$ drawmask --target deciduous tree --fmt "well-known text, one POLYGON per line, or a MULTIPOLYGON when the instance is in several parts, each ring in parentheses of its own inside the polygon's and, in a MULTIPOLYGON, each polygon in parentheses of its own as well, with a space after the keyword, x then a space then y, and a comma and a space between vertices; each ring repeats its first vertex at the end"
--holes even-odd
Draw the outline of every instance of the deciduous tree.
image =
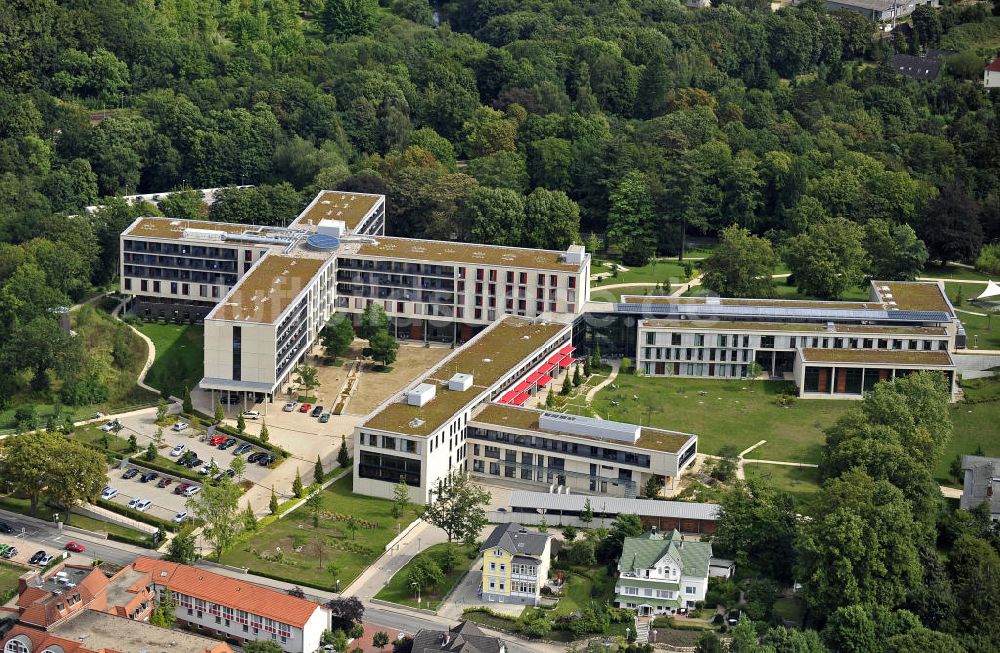
POLYGON ((216 483, 203 484, 201 492, 188 500, 186 506, 193 516, 204 523, 202 534, 213 547, 217 560, 221 560, 222 553, 229 547, 243 529, 244 525, 241 512, 238 506, 240 491, 232 482, 228 476, 224 476, 216 483))
POLYGON ((774 295, 772 275, 778 260, 768 240, 751 234, 747 229, 734 225, 723 230, 721 234, 719 245, 703 262, 702 285, 721 296, 728 297, 769 297, 774 295))
POLYGON ((444 479, 439 480, 433 493, 432 502, 424 508, 423 518, 445 532, 450 543, 454 540, 474 541, 487 522, 485 508, 489 502, 490 494, 464 474, 454 473, 444 479))

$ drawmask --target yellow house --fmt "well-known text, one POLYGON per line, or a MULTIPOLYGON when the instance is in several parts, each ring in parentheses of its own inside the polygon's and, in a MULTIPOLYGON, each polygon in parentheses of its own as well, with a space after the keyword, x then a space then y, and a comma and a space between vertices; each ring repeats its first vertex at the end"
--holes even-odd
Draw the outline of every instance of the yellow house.
POLYGON ((480 550, 483 555, 481 597, 488 602, 511 603, 537 605, 540 600, 541 588, 547 580, 551 553, 551 537, 545 534, 527 530, 516 522, 497 526, 484 543, 480 550))

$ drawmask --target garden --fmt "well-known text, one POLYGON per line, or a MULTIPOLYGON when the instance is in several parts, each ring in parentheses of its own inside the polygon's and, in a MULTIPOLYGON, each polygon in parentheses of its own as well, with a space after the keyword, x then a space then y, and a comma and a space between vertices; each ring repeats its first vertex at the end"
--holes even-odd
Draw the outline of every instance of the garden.
POLYGON ((374 598, 411 607, 424 608, 430 610, 437 610, 443 601, 469 570, 470 562, 478 557, 478 548, 473 544, 445 543, 433 545, 417 555, 399 570, 377 594, 374 598), (415 591, 419 586, 420 592, 415 591))
POLYGON ((368 566, 383 553, 385 546, 404 528, 418 516, 418 508, 408 505, 398 518, 393 517, 393 501, 352 494, 353 479, 348 475, 320 492, 315 514, 306 506, 264 526, 225 552, 222 557, 222 563, 250 569, 252 573, 305 586, 328 590, 335 588, 338 580, 344 589, 368 566))

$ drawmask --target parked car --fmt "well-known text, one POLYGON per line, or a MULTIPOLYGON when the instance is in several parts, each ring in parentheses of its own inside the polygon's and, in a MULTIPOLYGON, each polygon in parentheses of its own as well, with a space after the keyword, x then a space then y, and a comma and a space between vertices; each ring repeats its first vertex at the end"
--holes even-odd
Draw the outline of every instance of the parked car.
POLYGON ((172 429, 177 432, 179 432, 189 427, 189 423, 182 421, 178 421, 173 425, 172 429))
POLYGON ((188 514, 185 510, 176 514, 171 520, 175 523, 180 523, 184 521, 188 516, 188 514))
POLYGON ((47 555, 44 550, 40 550, 33 554, 29 560, 29 564, 38 564, 41 559, 47 555))
POLYGON ((210 474, 213 470, 217 470, 217 466, 213 463, 205 463, 197 472, 202 475, 206 475, 210 474))
POLYGON ((165 488, 170 485, 173 481, 172 479, 165 477, 164 477, 157 483, 157 487, 160 488, 165 488))
POLYGON ((255 410, 246 410, 248 411, 243 411, 242 416, 246 419, 253 419, 255 420, 260 418, 260 412, 255 410))
POLYGON ((275 457, 268 454, 264 454, 257 462, 258 466, 266 467, 273 463, 276 459, 275 457))
POLYGON ((185 452, 186 448, 186 444, 178 444, 172 448, 169 455, 173 457, 179 457, 185 452))
POLYGON ((316 405, 310 413, 312 417, 319 417, 324 411, 324 405, 316 405))
POLYGON ((147 510, 151 505, 151 500, 145 499, 140 499, 134 508, 138 511, 143 512, 147 510))
POLYGON ((65 550, 79 553, 85 550, 84 546, 74 541, 69 541, 65 546, 65 550))
POLYGON ((218 450, 225 450, 236 445, 238 442, 237 438, 229 437, 225 441, 218 445, 218 450))
POLYGON ((126 470, 122 476, 123 479, 130 479, 135 477, 139 473, 138 469, 133 467, 126 470))
POLYGON ((55 555, 44 553, 43 551, 43 556, 35 563, 41 566, 45 566, 54 560, 55 555))
POLYGON ((15 532, 14 528, 5 522, 0 521, 0 533, 11 534, 15 532))
POLYGON ((226 435, 217 434, 212 436, 209 441, 210 446, 216 446, 226 441, 226 435))
POLYGON ((329 412, 323 412, 320 416, 318 421, 321 423, 328 423, 331 417, 331 413, 329 412))
POLYGON ((298 412, 303 413, 307 413, 311 410, 312 406, 311 404, 307 403, 303 403, 299 408, 298 412))
POLYGON ((726 620, 729 626, 734 626, 738 624, 742 614, 741 610, 734 609, 729 611, 726 620))
POLYGON ((266 455, 264 452, 253 452, 247 459, 247 463, 254 463, 258 461, 262 457, 266 455))
POLYGON ((128 507, 133 509, 137 508, 138 504, 146 500, 139 497, 134 497, 128 502, 128 507))
POLYGON ((191 485, 182 493, 186 497, 192 497, 200 491, 201 487, 197 485, 191 485))
POLYGON ((282 411, 287 412, 292 412, 294 411, 296 406, 296 402, 287 402, 283 407, 282 411))
POLYGON ((194 469, 205 462, 196 456, 187 461, 186 466, 190 469, 194 469))
POLYGON ((145 483, 155 479, 159 478, 159 473, 154 471, 149 472, 145 473, 140 477, 140 482, 145 483))
POLYGON ((18 550, 13 546, 9 546, 0 556, 4 559, 10 560, 11 559, 18 554, 18 550))
POLYGON ((234 471, 231 467, 224 472, 226 476, 230 478, 234 478, 236 474, 235 469, 234 471))
POLYGON ((245 453, 253 451, 253 446, 245 443, 240 445, 233 451, 233 455, 241 455, 245 453))
POLYGON ((112 419, 102 426, 100 430, 104 432, 110 432, 115 430, 121 426, 121 422, 117 419, 112 419))
POLYGON ((174 494, 180 495, 184 493, 187 489, 191 487, 191 483, 180 483, 174 490, 174 494))
POLYGON ((110 486, 106 486, 102 491, 101 496, 102 499, 109 500, 113 498, 118 495, 119 491, 115 488, 110 486))

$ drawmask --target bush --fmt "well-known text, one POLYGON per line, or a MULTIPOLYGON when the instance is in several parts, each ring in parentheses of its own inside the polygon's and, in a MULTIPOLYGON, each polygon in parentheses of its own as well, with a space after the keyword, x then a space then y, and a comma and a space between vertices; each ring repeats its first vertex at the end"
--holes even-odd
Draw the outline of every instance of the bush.
POLYGON ((201 484, 208 479, 185 468, 176 468, 163 465, 155 461, 148 461, 144 459, 134 463, 135 465, 175 477, 179 477, 201 484))
POLYGON ((169 531, 174 532, 178 531, 178 525, 170 521, 156 517, 147 513, 137 511, 126 506, 102 499, 98 498, 95 503, 100 507, 150 525, 157 526, 169 531))
POLYGON ((132 545, 150 549, 155 548, 148 536, 142 536, 144 537, 123 535, 109 532, 107 535, 108 540, 126 543, 132 545))

